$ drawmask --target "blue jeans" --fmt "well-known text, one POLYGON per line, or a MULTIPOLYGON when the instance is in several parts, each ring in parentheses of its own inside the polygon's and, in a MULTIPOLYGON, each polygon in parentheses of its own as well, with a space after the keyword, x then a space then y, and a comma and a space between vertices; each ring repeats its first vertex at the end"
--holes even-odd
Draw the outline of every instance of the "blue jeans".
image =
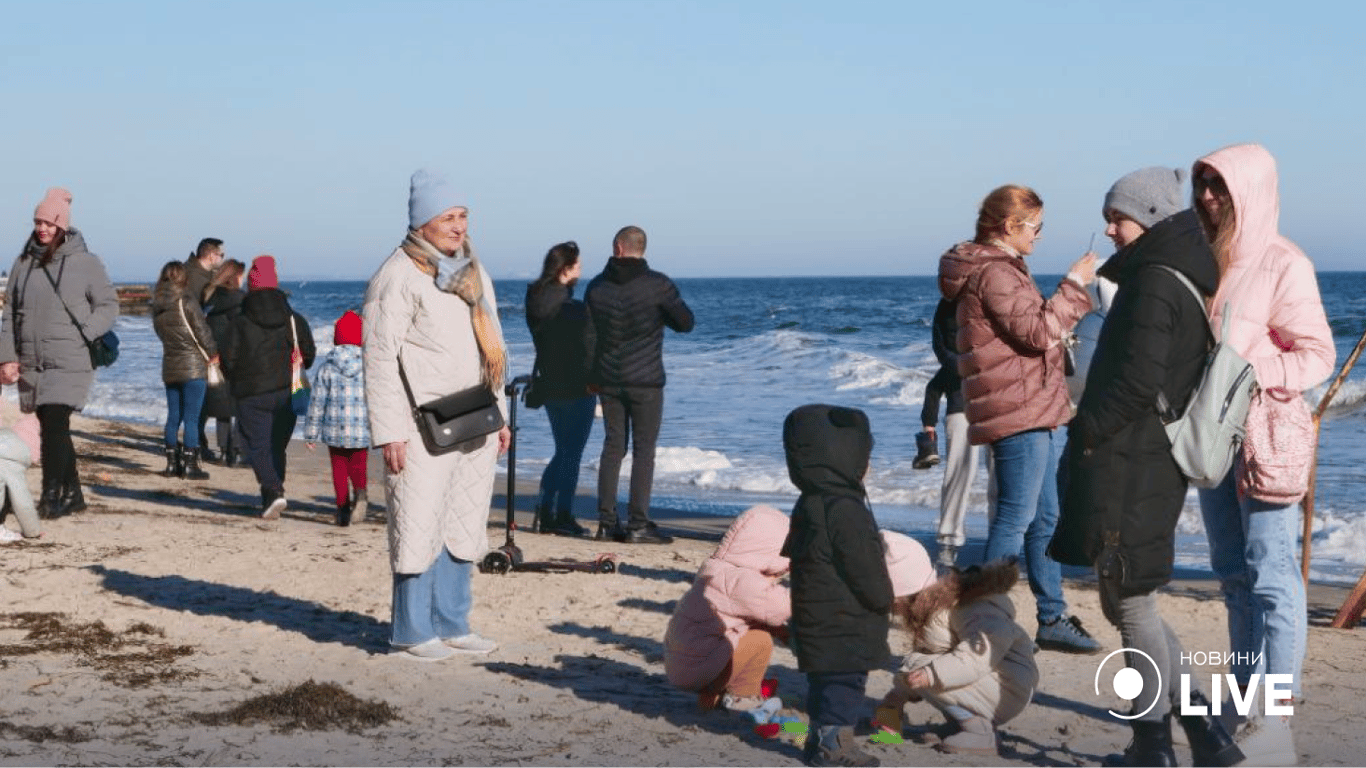
POLYGON ((553 435, 555 451, 541 478, 539 508, 547 512, 572 512, 579 476, 583 452, 591 432, 597 399, 589 395, 581 398, 546 400, 545 407, 553 435))
POLYGON ((183 445, 188 449, 194 450, 199 448, 199 420, 207 389, 206 379, 201 378, 173 384, 165 383, 165 389, 168 409, 164 436, 166 447, 173 447, 181 443, 178 436, 182 424, 185 425, 183 445))
POLYGON ((1030 587, 1035 597, 1038 621, 1045 624, 1061 616, 1067 610, 1062 590, 1060 564, 1045 554, 1059 519, 1057 476, 1060 447, 1064 437, 1058 430, 1036 429, 1001 438, 990 446, 995 463, 998 498, 996 515, 990 524, 985 554, 986 561, 1024 554, 1025 569, 1030 587))
POLYGON ((1299 505, 1279 506, 1248 498, 1239 500, 1235 480, 1236 468, 1216 488, 1199 490, 1200 505, 1210 551, 1211 566, 1220 583, 1227 611, 1230 648, 1236 659, 1229 670, 1242 685, 1248 683, 1252 673, 1293 675, 1292 692, 1299 697, 1301 673, 1307 642, 1307 610, 1305 590, 1295 551, 1300 521, 1299 505), (1249 663, 1253 654, 1262 657, 1258 663, 1249 663))
POLYGON ((471 582, 473 563, 455 558, 443 548, 432 565, 422 574, 393 574, 393 592, 391 644, 400 647, 413 646, 433 639, 459 637, 470 633, 468 617, 472 603, 471 582))

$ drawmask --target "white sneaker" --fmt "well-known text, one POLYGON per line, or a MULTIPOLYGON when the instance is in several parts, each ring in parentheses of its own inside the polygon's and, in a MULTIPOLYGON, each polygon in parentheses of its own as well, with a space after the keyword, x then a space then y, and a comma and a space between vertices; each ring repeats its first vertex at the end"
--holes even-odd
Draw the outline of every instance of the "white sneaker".
POLYGON ((22 535, 5 527, 0 526, 0 543, 10 543, 22 540, 22 535))
POLYGON ((398 657, 416 661, 431 662, 447 659, 456 654, 454 651, 439 639, 434 638, 416 645, 403 647, 395 647, 391 654, 398 657))
POLYGON ((261 517, 267 520, 273 520, 278 519, 287 506, 287 499, 282 496, 271 501, 267 507, 263 510, 261 517))
POLYGON ((1298 766, 1298 757, 1294 742, 1290 716, 1276 715, 1260 717, 1250 721, 1236 734, 1235 741, 1245 756, 1244 765, 1263 766, 1298 766))
POLYGON ((471 633, 457 637, 443 639, 444 644, 454 653, 477 654, 488 654, 497 648, 498 644, 494 641, 474 633, 471 633))

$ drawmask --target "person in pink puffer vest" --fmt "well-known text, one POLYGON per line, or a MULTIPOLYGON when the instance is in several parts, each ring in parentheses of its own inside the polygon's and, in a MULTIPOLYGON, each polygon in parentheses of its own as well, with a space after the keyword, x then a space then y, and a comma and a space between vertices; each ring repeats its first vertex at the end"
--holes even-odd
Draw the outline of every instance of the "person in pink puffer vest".
POLYGON ((698 692, 698 706, 704 710, 714 709, 724 699, 726 708, 735 711, 755 710, 766 705, 763 676, 771 656, 775 636, 785 643, 792 606, 788 589, 778 581, 789 570, 789 560, 779 554, 789 528, 789 517, 771 506, 759 505, 742 512, 728 529, 716 551, 703 563, 691 588, 677 603, 665 634, 665 667, 668 680, 681 689, 698 692))
MULTIPOLYGON (((1292 242, 1278 233, 1278 180, 1275 160, 1265 148, 1251 143, 1223 148, 1196 161, 1192 173, 1194 204, 1210 241, 1220 273, 1219 286, 1209 305, 1211 330, 1220 335, 1227 305, 1232 311, 1226 342, 1253 365, 1263 393, 1292 399, 1325 380, 1334 368, 1336 354, 1311 260, 1292 242)), ((1306 596, 1294 550, 1301 524, 1298 503, 1270 502, 1256 498, 1257 488, 1238 487, 1242 458, 1219 486, 1198 492, 1209 549, 1212 569, 1219 579, 1228 615, 1230 648, 1235 660, 1230 670, 1241 687, 1250 685, 1253 673, 1292 675, 1291 693, 1298 699, 1307 638, 1306 596)), ((1294 765, 1298 761, 1288 716, 1256 716, 1261 708, 1253 707, 1253 719, 1234 735, 1249 765, 1294 765)))

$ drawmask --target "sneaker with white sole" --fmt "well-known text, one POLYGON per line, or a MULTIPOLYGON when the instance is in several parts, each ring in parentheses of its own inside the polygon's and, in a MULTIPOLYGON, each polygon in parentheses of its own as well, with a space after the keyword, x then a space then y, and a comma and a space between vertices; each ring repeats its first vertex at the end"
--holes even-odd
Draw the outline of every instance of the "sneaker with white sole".
POLYGON ((261 515, 261 519, 274 520, 278 519, 287 506, 287 501, 282 492, 268 490, 263 492, 264 499, 263 510, 261 515))
POLYGON ((474 633, 470 633, 458 637, 446 638, 442 641, 454 653, 477 654, 488 654, 498 647, 497 642, 474 633))
POLYGON ((1270 715, 1252 719, 1235 734, 1235 742, 1245 756, 1244 764, 1256 766, 1298 766, 1298 757, 1291 727, 1291 717, 1283 715, 1270 715))
POLYGON ((23 536, 19 533, 15 532, 8 528, 0 526, 0 543, 10 543, 22 540, 23 536))
POLYGON ((440 661, 452 657, 456 652, 440 639, 434 638, 419 644, 403 647, 395 647, 391 655, 410 660, 428 662, 440 661))

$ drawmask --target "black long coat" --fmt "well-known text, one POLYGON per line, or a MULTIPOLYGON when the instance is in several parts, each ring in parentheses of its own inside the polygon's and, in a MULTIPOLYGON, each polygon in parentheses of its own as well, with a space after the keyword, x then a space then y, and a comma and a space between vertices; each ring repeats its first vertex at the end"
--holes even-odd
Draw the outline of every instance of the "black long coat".
POLYGON ((784 444, 790 478, 802 493, 792 513, 790 531, 780 553, 791 560, 792 638, 800 669, 804 672, 860 672, 882 667, 891 656, 887 640, 893 593, 876 521, 864 502, 865 494, 861 479, 868 466, 873 441, 866 415, 859 410, 826 405, 805 405, 793 411, 784 422, 784 444))
POLYGON ((526 319, 536 350, 534 388, 541 399, 572 399, 586 396, 589 372, 592 364, 595 335, 585 304, 573 298, 573 288, 551 280, 546 283, 533 283, 528 286, 525 304, 526 319))
MULTIPOLYGON (((246 293, 238 289, 218 286, 203 307, 208 324, 216 344, 220 350, 227 346, 229 329, 234 319, 241 314, 241 305, 246 293)), ((204 410, 208 417, 218 419, 230 419, 235 417, 236 406, 230 382, 224 385, 209 388, 205 399, 204 410)))
POLYGON ((1071 423, 1060 479, 1061 516, 1048 553, 1055 559, 1071 565, 1092 566, 1102 557, 1123 569, 1122 594, 1147 593, 1171 580, 1175 527, 1187 493, 1187 482, 1174 461, 1156 404, 1160 390, 1174 409, 1183 409, 1199 379, 1211 338, 1206 317, 1188 288, 1159 264, 1180 270, 1206 296, 1213 294, 1219 281, 1217 267, 1194 211, 1185 210, 1158 223, 1104 264, 1100 274, 1118 283, 1118 291, 1103 326, 1076 417, 1071 423))

